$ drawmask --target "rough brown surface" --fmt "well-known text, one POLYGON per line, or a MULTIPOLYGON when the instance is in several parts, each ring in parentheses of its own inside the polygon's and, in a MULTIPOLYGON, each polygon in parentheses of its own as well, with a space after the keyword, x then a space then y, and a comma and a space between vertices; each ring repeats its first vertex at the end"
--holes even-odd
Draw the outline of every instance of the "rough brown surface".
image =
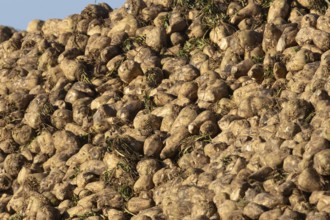
POLYGON ((63 19, 32 20, 26 31, 17 31, 8 27, 0 26, 0 219, 98 219, 121 220, 168 219, 172 220, 237 219, 323 219, 330 219, 330 16, 329 1, 313 0, 238 0, 234 1, 220 0, 128 0, 122 8, 113 10, 105 3, 87 6, 82 12, 63 19))

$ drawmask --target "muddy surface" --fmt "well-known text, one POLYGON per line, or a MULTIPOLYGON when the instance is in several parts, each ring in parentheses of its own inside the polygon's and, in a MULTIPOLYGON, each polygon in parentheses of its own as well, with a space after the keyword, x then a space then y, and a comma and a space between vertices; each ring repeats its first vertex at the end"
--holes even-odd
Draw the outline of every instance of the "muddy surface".
POLYGON ((64 19, 36 20, 30 22, 26 31, 18 31, 0 25, 0 219, 56 219, 163 220, 272 219, 314 219, 325 220, 330 218, 330 16, 329 1, 313 0, 238 0, 234 1, 220 0, 128 0, 122 8, 113 9, 104 3, 89 5, 79 14, 71 15, 64 19))

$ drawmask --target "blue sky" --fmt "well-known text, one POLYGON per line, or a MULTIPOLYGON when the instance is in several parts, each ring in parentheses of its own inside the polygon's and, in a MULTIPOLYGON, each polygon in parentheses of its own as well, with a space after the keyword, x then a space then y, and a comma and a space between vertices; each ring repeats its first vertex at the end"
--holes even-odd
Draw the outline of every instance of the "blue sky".
POLYGON ((88 4, 93 4, 102 2, 106 2, 108 4, 113 8, 118 8, 124 4, 125 0, 1 0, 0 7, 0 25, 12 26, 17 29, 22 30, 26 29, 27 25, 30 21, 34 19, 38 19, 45 20, 51 18, 63 18, 69 15, 76 13, 80 13, 84 8, 88 4))

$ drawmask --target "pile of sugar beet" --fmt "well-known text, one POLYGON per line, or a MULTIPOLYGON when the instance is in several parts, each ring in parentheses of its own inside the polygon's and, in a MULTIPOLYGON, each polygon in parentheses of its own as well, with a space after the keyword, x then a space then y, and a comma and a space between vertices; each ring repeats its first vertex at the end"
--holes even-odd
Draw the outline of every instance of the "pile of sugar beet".
POLYGON ((330 218, 330 4, 328 0, 234 0, 128 0, 120 9, 113 9, 105 3, 89 5, 79 14, 71 15, 64 19, 32 20, 25 31, 19 31, 3 25, 0 29, 0 219, 60 219, 159 220, 256 219, 325 220, 330 218))

